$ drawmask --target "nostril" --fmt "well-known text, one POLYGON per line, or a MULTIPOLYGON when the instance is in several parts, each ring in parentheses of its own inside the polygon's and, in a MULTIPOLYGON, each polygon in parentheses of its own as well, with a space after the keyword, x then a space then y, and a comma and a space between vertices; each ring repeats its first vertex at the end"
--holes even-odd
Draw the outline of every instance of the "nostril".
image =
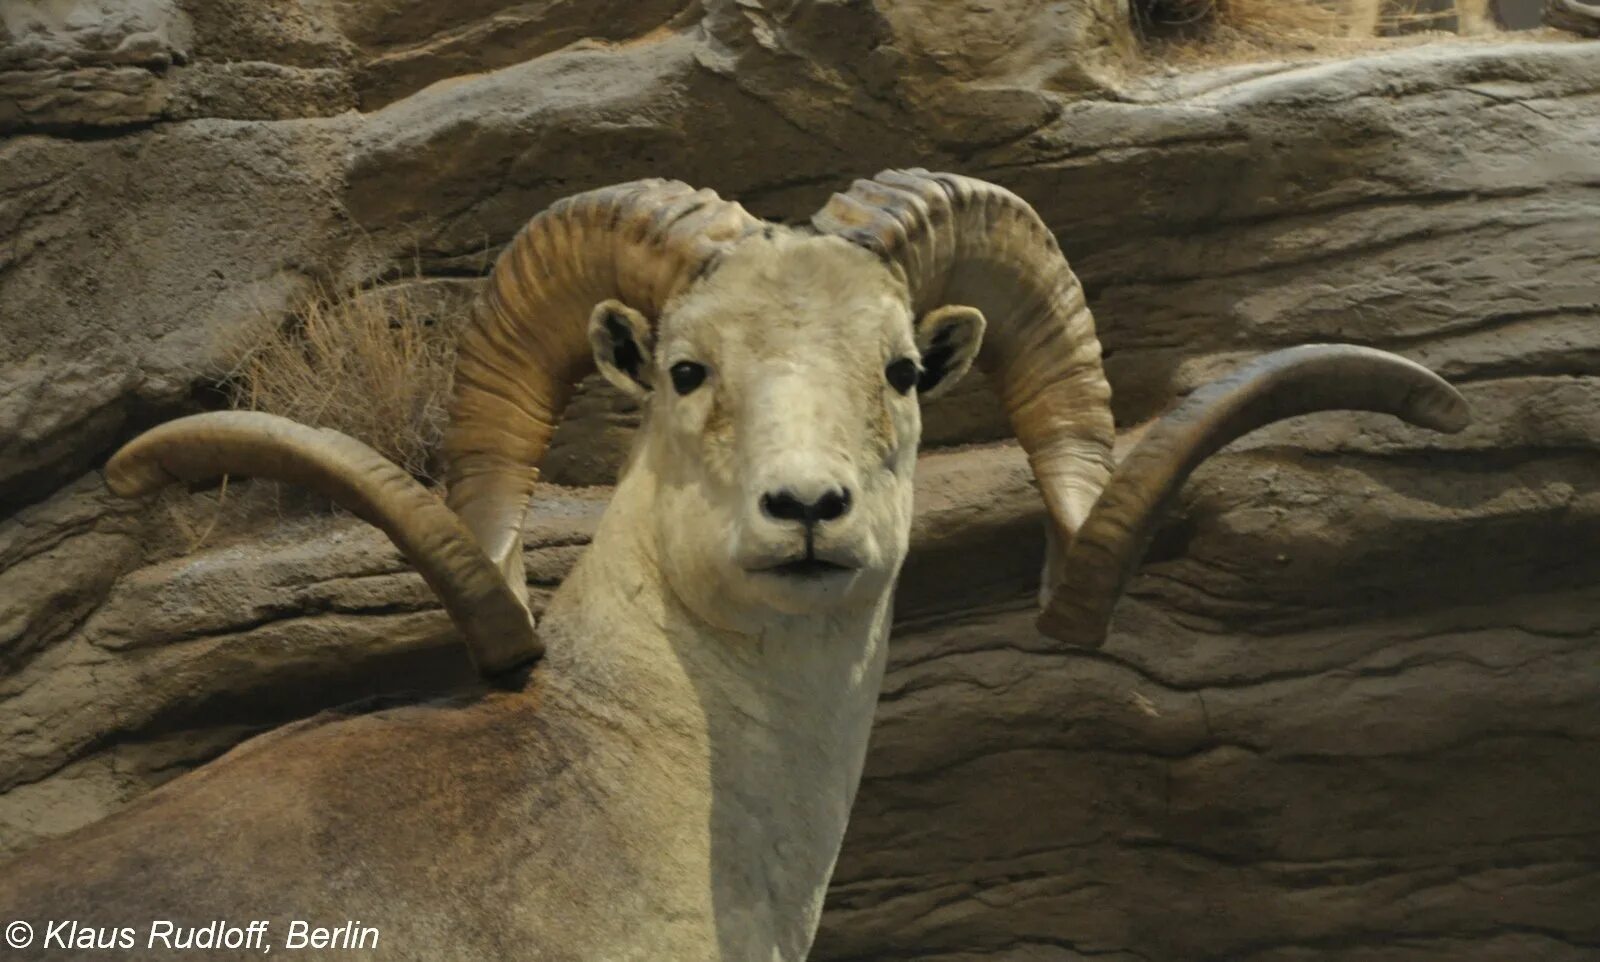
POLYGON ((823 522, 832 521, 848 513, 851 505, 851 494, 849 489, 827 491, 813 506, 812 516, 816 519, 823 522))
POLYGON ((808 526, 837 519, 847 514, 851 507, 852 497, 849 489, 830 489, 814 502, 804 502, 789 489, 765 493, 760 500, 760 506, 764 514, 775 520, 801 522, 808 526))
POLYGON ((772 519, 789 521, 806 521, 808 516, 807 506, 803 503, 788 490, 782 490, 775 493, 770 492, 761 496, 761 510, 772 519))

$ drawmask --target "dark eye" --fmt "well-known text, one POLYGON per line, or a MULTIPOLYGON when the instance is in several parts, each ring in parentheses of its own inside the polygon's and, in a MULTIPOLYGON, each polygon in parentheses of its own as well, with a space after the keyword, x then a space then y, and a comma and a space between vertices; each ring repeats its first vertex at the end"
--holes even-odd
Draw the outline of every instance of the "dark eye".
POLYGON ((920 373, 916 362, 910 358, 900 358, 890 363, 885 370, 885 376, 891 386, 902 395, 906 394, 917 384, 920 373))
POLYGON ((678 394, 685 395, 696 389, 705 379, 707 375, 707 370, 704 365, 690 361, 681 361, 672 365, 669 372, 673 385, 678 394))

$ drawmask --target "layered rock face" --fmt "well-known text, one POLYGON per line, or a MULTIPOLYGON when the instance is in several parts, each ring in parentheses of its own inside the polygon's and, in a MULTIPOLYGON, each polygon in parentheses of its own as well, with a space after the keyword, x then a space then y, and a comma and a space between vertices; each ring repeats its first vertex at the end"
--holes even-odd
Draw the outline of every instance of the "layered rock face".
MULTIPOLYGON (((283 494, 238 488, 213 531, 216 492, 172 493, 153 506, 111 499, 94 469, 141 426, 213 403, 204 387, 238 335, 275 320, 314 284, 377 285, 419 269, 432 286, 469 290, 525 218, 565 193, 641 176, 671 176, 716 189, 767 217, 802 218, 851 178, 897 164, 958 170, 1008 185, 1036 205, 1084 280, 1102 332, 1120 421, 1131 426, 1261 350, 1316 340, 1366 343, 1414 357, 1460 384, 1477 424, 1446 439, 1363 414, 1298 419, 1250 436, 1207 465, 1187 488, 1100 651, 1065 650, 1032 630, 1042 510, 992 397, 978 378, 930 407, 915 537, 878 729, 815 957, 842 960, 1574 960, 1600 957, 1600 588, 1600 44, 1546 42, 1447 44, 1175 74, 1140 69, 1115 5, 1008 0, 949 13, 928 2, 429 3, 73 2, 0 6, 0 566, 0 848, 12 852, 101 816, 262 729, 368 692, 464 683, 467 668, 431 595, 376 531, 283 494)), ((590 384, 561 430, 528 532, 528 570, 538 595, 557 585, 591 532, 637 416, 617 395, 590 384)))

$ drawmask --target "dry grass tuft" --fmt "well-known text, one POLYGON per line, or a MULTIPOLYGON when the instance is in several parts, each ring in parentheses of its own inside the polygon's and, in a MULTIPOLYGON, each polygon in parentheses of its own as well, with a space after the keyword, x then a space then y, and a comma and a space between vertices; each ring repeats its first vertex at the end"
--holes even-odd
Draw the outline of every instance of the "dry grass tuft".
POLYGON ((1134 7, 1140 31, 1147 40, 1161 46, 1203 46, 1214 50, 1240 46, 1262 49, 1300 45, 1347 34, 1347 18, 1341 11, 1316 0, 1136 0, 1134 7))
POLYGON ((457 332, 463 313, 460 297, 441 297, 424 281, 338 295, 322 290, 282 325, 270 325, 266 334, 242 347, 226 382, 233 408, 278 414, 306 424, 338 430, 363 441, 417 477, 432 480, 446 419, 457 332))
POLYGON ((1345 53, 1394 44, 1401 36, 1434 29, 1472 35, 1493 30, 1486 0, 1133 0, 1134 20, 1146 44, 1159 59, 1171 63, 1225 62, 1279 55, 1345 53))

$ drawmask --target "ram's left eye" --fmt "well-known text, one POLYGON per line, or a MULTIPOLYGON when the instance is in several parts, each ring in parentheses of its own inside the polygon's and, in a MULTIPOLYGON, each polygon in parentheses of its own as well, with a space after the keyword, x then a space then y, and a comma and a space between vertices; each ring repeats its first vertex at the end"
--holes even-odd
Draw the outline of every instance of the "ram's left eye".
POLYGON ((916 361, 910 358, 900 358, 890 363, 885 370, 885 375, 888 382, 897 392, 903 395, 908 393, 917 383, 920 373, 916 361))
POLYGON ((685 395, 696 389, 706 379, 707 371, 704 365, 690 361, 681 361, 672 365, 668 372, 675 390, 681 395, 685 395))

